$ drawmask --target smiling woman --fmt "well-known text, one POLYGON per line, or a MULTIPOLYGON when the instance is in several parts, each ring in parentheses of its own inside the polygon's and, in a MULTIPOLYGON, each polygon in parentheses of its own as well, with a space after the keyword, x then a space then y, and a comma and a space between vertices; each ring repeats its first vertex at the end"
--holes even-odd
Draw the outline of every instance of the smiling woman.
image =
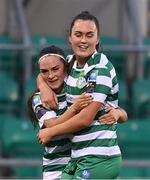
POLYGON ((51 88, 56 92, 60 92, 63 87, 64 77, 65 79, 66 73, 66 66, 62 64, 65 64, 65 60, 63 56, 58 55, 54 54, 47 54, 45 57, 45 55, 40 58, 39 62, 40 72, 42 77, 50 88, 51 88))
MULTIPOLYGON (((64 80, 67 74, 67 63, 65 59, 63 51, 59 47, 53 46, 49 46, 41 50, 40 55, 39 61, 38 61, 40 73, 42 77, 49 87, 55 92, 58 99, 58 109, 54 110, 49 108, 45 108, 42 104, 41 99, 41 95, 39 91, 33 92, 30 97, 28 101, 28 106, 32 122, 35 127, 38 123, 41 129, 45 129, 46 127, 50 127, 54 126, 56 122, 61 121, 61 116, 63 113, 63 120, 67 120, 73 116, 79 111, 90 103, 92 99, 89 95, 81 95, 79 99, 67 110, 66 94, 64 92, 64 80)), ((48 142, 45 146, 45 151, 43 159, 43 180, 55 179, 59 179, 61 175, 62 171, 69 160, 71 151, 69 135, 64 135, 53 139, 52 142, 48 142)))
MULTIPOLYGON (((65 168, 62 175, 62 179, 113 179, 117 178, 121 164, 121 153, 117 141, 117 122, 122 116, 115 118, 110 115, 111 109, 109 109, 108 115, 106 109, 112 105, 112 107, 118 107, 118 96, 119 88, 115 69, 112 64, 103 53, 98 52, 97 49, 100 37, 100 33, 99 24, 97 18, 85 10, 73 18, 69 31, 69 40, 74 54, 67 57, 70 63, 70 71, 65 83, 65 91, 66 93, 68 106, 72 105, 76 97, 80 96, 84 92, 88 93, 93 97, 93 101, 88 106, 84 108, 75 115, 66 121, 53 127, 44 129, 39 132, 38 136, 39 142, 45 143, 52 140, 59 135, 62 135, 72 133, 73 135, 71 140, 72 144, 71 153, 71 159, 65 168), (98 117, 101 117, 102 121, 98 122, 98 117), (106 115, 104 120, 102 115, 106 115)), ((53 102, 55 101, 53 96, 49 95, 51 91, 48 88, 45 92, 46 87, 42 78, 38 80, 41 82, 39 88, 42 93, 44 88, 46 98, 52 97, 53 102)), ((52 104, 55 106, 55 103, 50 103, 50 108, 52 104)), ((121 110, 119 114, 123 114, 121 110)))

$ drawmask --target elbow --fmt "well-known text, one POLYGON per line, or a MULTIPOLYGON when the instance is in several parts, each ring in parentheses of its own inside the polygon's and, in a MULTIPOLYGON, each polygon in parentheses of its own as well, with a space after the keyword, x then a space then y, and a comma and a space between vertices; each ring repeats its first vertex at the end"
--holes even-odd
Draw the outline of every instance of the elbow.
POLYGON ((127 121, 128 120, 128 116, 126 112, 124 112, 124 114, 120 120, 119 119, 119 123, 123 123, 127 121))
POLYGON ((124 111, 124 119, 123 117, 124 121, 125 123, 128 119, 128 115, 126 111, 124 111))
POLYGON ((124 123, 125 122, 128 120, 128 116, 126 112, 125 117, 124 123))

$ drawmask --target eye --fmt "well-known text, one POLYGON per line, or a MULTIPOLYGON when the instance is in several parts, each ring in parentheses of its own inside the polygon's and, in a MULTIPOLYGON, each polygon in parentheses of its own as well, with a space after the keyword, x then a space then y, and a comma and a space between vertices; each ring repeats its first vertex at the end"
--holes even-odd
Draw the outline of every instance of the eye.
POLYGON ((93 37, 94 35, 94 33, 88 33, 87 36, 89 38, 93 37))
POLYGON ((48 70, 44 69, 40 69, 40 73, 45 74, 49 73, 48 72, 48 70))
POLYGON ((79 32, 75 32, 74 35, 77 37, 81 37, 83 35, 79 32))
POLYGON ((61 68, 57 67, 54 67, 53 70, 54 72, 59 70, 61 68))

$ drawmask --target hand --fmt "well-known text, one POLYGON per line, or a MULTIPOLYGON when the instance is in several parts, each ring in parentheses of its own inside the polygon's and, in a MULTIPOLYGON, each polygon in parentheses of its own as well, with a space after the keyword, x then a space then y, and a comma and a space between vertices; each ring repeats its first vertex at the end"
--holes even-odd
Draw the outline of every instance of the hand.
POLYGON ((57 98, 55 94, 46 83, 43 79, 41 75, 39 74, 37 78, 37 86, 40 91, 41 95, 41 98, 42 104, 45 108, 58 109, 58 103, 57 98))
POLYGON ((50 141, 52 140, 51 132, 50 128, 47 128, 40 130, 38 134, 37 133, 37 138, 39 142, 39 143, 44 145, 50 141))
POLYGON ((111 125, 117 122, 119 118, 118 110, 113 107, 108 107, 107 110, 108 113, 103 115, 100 117, 99 118, 99 122, 102 124, 111 125))
POLYGON ((81 111, 82 109, 86 107, 91 103, 93 99, 91 95, 86 93, 82 93, 78 98, 76 98, 72 106, 72 108, 74 108, 77 113, 81 111))
POLYGON ((41 94, 41 99, 42 103, 45 108, 58 109, 58 101, 56 95, 53 91, 48 88, 42 88, 44 89, 40 90, 41 94))

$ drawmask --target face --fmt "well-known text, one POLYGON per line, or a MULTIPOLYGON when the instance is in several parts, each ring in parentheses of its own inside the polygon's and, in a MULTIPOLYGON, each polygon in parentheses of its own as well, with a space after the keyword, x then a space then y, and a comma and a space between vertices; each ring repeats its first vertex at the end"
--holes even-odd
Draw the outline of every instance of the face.
POLYGON ((98 44, 99 40, 98 32, 94 21, 88 20, 76 20, 72 29, 70 36, 69 35, 69 40, 71 44, 73 50, 76 56, 77 60, 81 60, 85 59, 91 55, 92 55, 95 49, 97 44, 98 44))
POLYGON ((41 74, 43 78, 51 89, 52 89, 56 92, 58 93, 62 91, 64 79, 66 75, 66 71, 64 65, 62 61, 64 61, 59 58, 60 57, 54 56, 50 56, 46 57, 42 59, 41 60, 39 65, 40 71, 41 74))

